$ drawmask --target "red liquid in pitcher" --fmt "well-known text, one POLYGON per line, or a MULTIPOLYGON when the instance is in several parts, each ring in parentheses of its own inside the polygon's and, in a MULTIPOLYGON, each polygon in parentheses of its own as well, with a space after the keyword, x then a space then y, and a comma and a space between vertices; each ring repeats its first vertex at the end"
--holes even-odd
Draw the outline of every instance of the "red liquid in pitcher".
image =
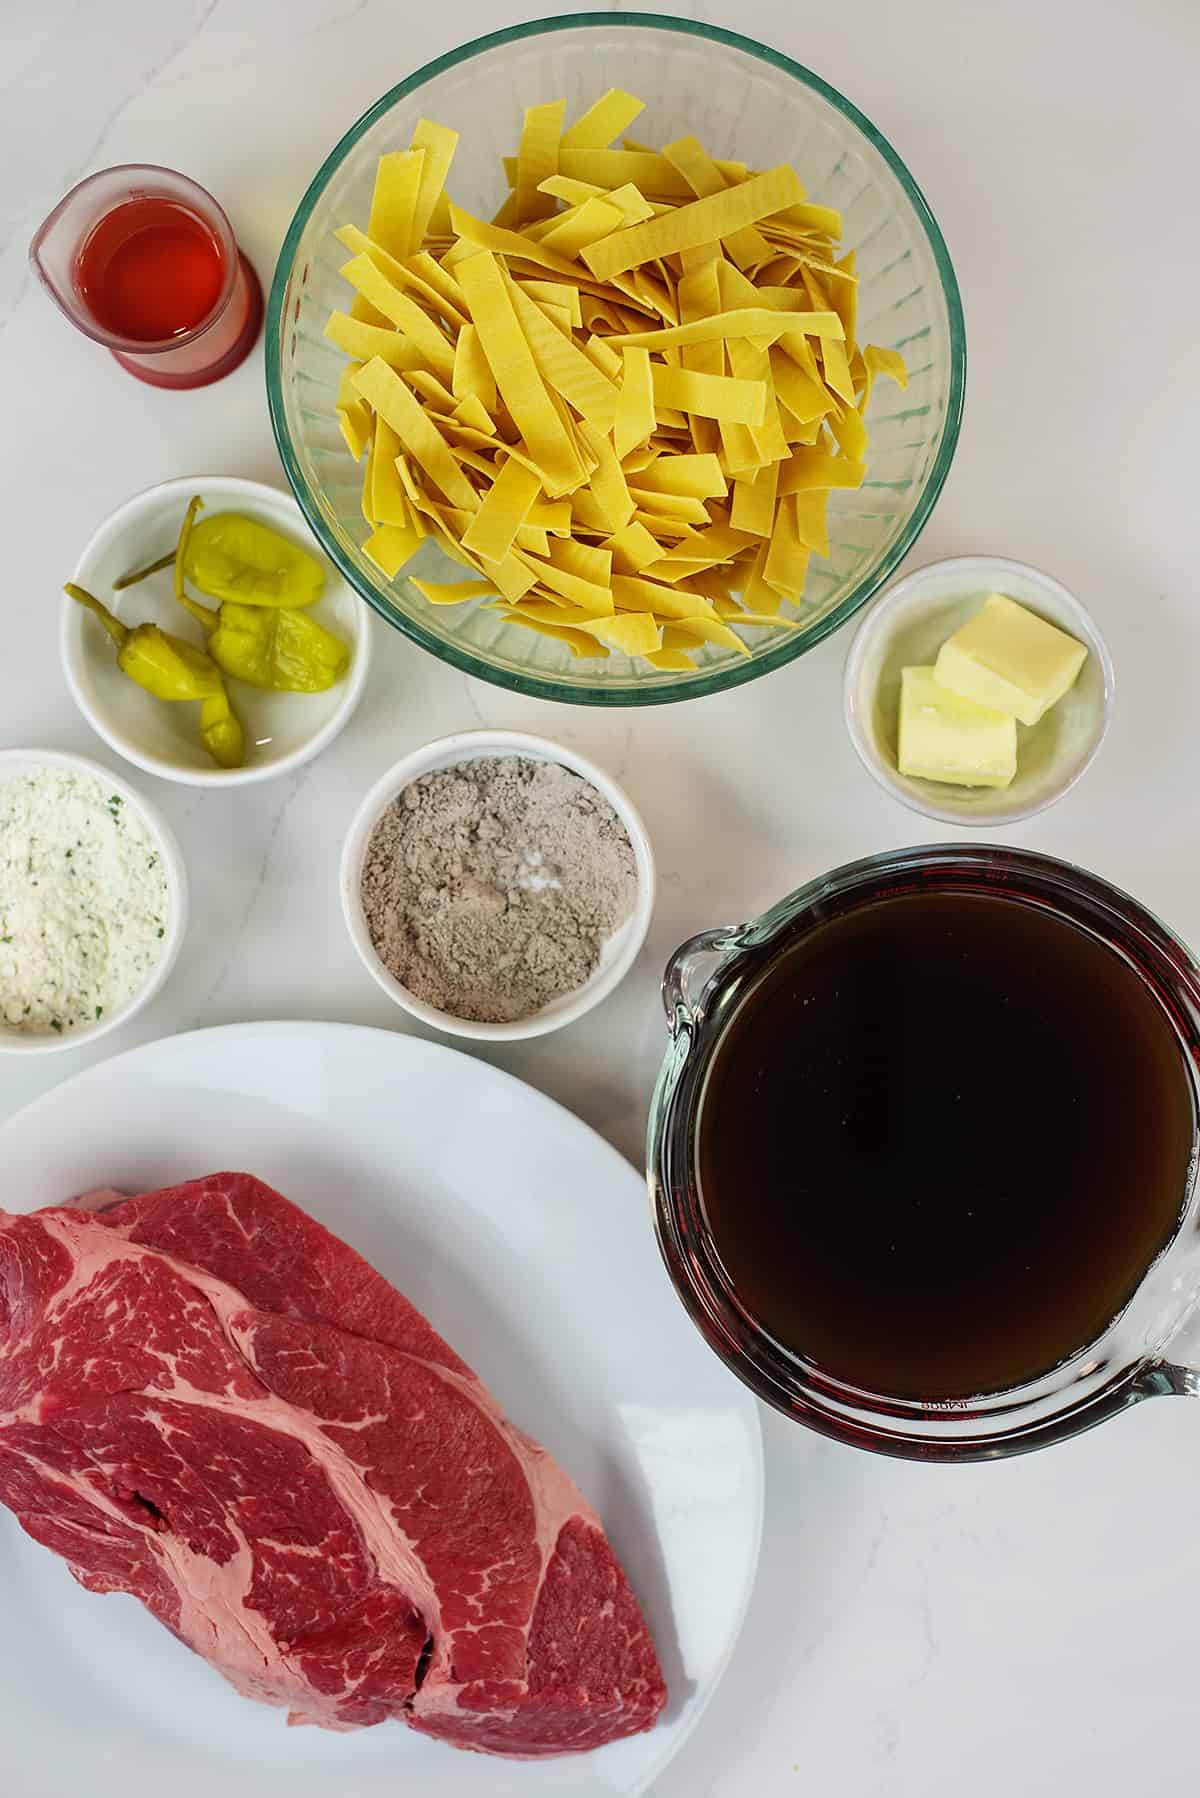
POLYGON ((76 282, 82 302, 101 327, 128 340, 145 343, 161 342, 186 334, 204 321, 219 299, 225 279, 225 259, 221 243, 203 219, 175 201, 148 197, 127 201, 102 217, 85 238, 76 260, 76 282))

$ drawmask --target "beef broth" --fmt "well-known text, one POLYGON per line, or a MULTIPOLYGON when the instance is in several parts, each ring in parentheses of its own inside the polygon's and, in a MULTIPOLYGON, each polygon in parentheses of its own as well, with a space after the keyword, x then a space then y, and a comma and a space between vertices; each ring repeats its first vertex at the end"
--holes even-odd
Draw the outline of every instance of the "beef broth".
POLYGON ((698 1157, 702 1205, 717 1253, 740 1303, 783 1345, 844 1382, 896 1397, 940 1400, 1005 1389, 1048 1371, 1103 1333, 1179 1225, 1196 1131, 1193 1093, 1180 1042, 1156 998, 1117 953, 1075 925, 1014 899, 930 890, 873 901, 816 927, 785 950, 746 997, 717 1046, 701 1102, 698 1157))

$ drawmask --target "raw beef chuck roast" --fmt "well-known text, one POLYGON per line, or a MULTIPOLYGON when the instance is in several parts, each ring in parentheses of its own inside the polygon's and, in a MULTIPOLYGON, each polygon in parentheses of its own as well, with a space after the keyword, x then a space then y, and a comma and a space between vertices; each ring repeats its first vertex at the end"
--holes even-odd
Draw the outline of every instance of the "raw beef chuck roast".
POLYGON ((351 1249, 258 1179, 226 1173, 93 1211, 71 1206, 0 1218, 0 1496, 31 1536, 62 1556, 90 1591, 129 1591, 248 1697, 289 1708, 292 1720, 345 1730, 394 1718, 464 1748, 529 1758, 588 1749, 652 1727, 666 1699, 660 1668, 636 1599, 590 1506, 550 1456, 509 1422, 481 1383, 408 1302, 351 1249))

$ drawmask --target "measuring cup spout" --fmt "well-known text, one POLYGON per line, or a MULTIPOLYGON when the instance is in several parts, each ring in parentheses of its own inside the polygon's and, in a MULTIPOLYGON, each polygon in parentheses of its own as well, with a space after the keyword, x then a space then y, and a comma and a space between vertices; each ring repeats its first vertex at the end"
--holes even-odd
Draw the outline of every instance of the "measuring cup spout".
POLYGON ((712 978, 741 947, 743 932, 749 927, 741 925, 716 928, 702 932, 685 941, 672 955, 665 970, 662 985, 663 1005, 672 1031, 696 1019, 705 988, 712 978))

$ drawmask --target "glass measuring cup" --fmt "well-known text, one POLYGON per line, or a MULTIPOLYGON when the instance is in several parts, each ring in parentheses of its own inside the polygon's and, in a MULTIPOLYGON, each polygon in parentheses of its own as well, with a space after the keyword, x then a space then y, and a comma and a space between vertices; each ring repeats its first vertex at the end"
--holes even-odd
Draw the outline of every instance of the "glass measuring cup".
MULTIPOLYGON (((226 213, 205 189, 176 171, 153 165, 120 165, 85 178, 62 199, 35 233, 30 248, 31 265, 58 307, 79 331, 107 347, 124 369, 147 384, 170 389, 188 389, 212 383, 235 369, 252 349, 263 324, 263 297, 258 277, 237 244, 226 213), (211 300, 198 318, 183 312, 184 326, 141 336, 111 327, 88 301, 82 272, 97 231, 113 223, 119 247, 121 216, 134 207, 160 225, 172 217, 208 244, 217 268, 211 300)), ((170 279, 170 265, 157 273, 170 279)))
POLYGON ((1188 1329, 1200 1292, 1200 1197, 1194 1148, 1180 1202, 1181 1221, 1171 1240, 1143 1274, 1132 1298, 1101 1335, 1056 1367, 1020 1386, 963 1399, 905 1399, 848 1385, 773 1339, 738 1300, 716 1254, 701 1206, 697 1165, 698 1124, 706 1076, 725 1031, 766 969, 804 933, 846 911, 901 894, 934 891, 987 894, 1039 907, 1084 930, 1121 956, 1158 1001, 1175 1035, 1200 1115, 1200 970, 1182 943, 1132 898, 1086 871, 1033 852, 987 846, 938 845, 895 851, 845 866, 808 884, 750 923, 704 932, 682 945, 669 962, 662 990, 672 1038, 652 1102, 646 1163, 659 1246, 679 1296, 711 1347, 757 1395, 788 1415, 843 1443, 907 1458, 944 1461, 988 1459, 1044 1446, 1087 1429, 1142 1399, 1163 1394, 1200 1394, 1200 1332, 1188 1329))

